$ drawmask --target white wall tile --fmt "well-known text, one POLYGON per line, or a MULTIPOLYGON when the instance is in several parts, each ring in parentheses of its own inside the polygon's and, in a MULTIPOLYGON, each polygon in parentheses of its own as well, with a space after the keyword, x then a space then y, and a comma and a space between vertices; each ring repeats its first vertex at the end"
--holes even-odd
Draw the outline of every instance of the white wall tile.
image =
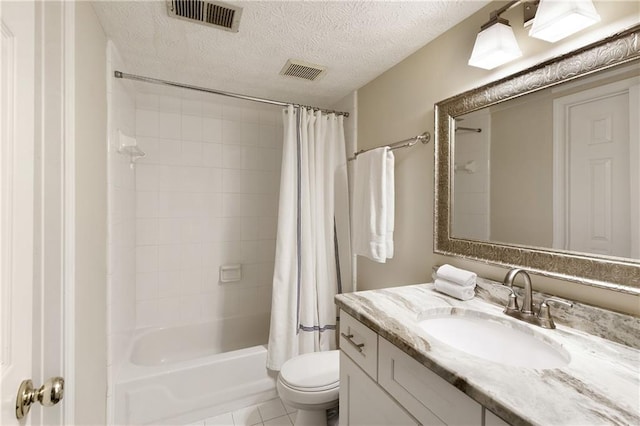
POLYGON ((215 143, 222 143, 222 120, 216 118, 206 117, 202 117, 202 139, 204 142, 215 143))
POLYGON ((182 159, 181 164, 187 166, 199 166, 203 165, 203 143, 199 142, 195 142, 190 140, 186 140, 182 142, 182 159))
POLYGON ((222 145, 217 143, 204 143, 202 147, 202 164, 205 166, 215 168, 220 168, 222 165, 222 145))
POLYGON ((202 104, 202 115, 206 117, 218 118, 218 119, 222 117, 222 105, 217 103, 204 101, 202 104))
POLYGON ((136 222, 136 241, 137 245, 154 245, 158 244, 158 218, 138 218, 136 222))
POLYGON ((242 218, 236 217, 226 217, 221 219, 221 241, 240 241, 242 236, 242 218))
POLYGON ((156 165, 146 164, 137 164, 135 170, 136 190, 151 191, 158 191, 158 170, 156 165))
POLYGON ((152 272, 141 272, 136 274, 136 301, 150 300, 158 297, 158 274, 157 270, 152 272))
POLYGON ((158 318, 158 304, 157 299, 153 299, 155 300, 142 301, 136 302, 136 326, 139 328, 151 327, 159 325, 158 318))
POLYGON ((162 298, 169 297, 178 297, 181 293, 180 286, 181 288, 181 272, 178 268, 174 270, 170 270, 164 271, 159 272, 158 277, 158 297, 162 298))
POLYGON ((201 116, 182 115, 181 129, 182 135, 182 140, 193 141, 198 141, 198 142, 202 140, 202 124, 203 124, 201 116))
POLYGON ((137 246, 136 249, 136 272, 153 272, 158 270, 158 246, 137 246))
POLYGON ((149 137, 157 137, 159 130, 159 116, 157 111, 143 110, 136 110, 136 136, 149 137))
POLYGON ((181 103, 182 105, 181 99, 173 96, 166 96, 164 95, 159 97, 159 111, 167 113, 172 113, 181 114, 181 103))
POLYGON ((167 112, 161 112, 158 114, 159 124, 158 133, 158 137, 164 139, 181 139, 181 129, 182 117, 179 113, 167 112))
POLYGON ((182 251, 184 246, 180 244, 170 245, 161 245, 157 247, 158 265, 157 270, 162 272, 167 271, 179 270, 181 267, 181 263, 182 251))
POLYGON ((159 202, 158 193, 154 191, 137 191, 136 196, 136 209, 137 217, 144 218, 157 217, 159 212, 159 202))
POLYGON ((182 115, 202 116, 202 102, 197 100, 186 99, 182 99, 182 115))
POLYGON ((168 217, 158 218, 158 244, 178 244, 182 242, 182 224, 184 219, 180 218, 168 217))
POLYGON ((153 162, 156 164, 167 165, 180 165, 182 161, 181 141, 176 139, 157 139, 157 151, 156 158, 153 162))
POLYGON ((135 106, 137 110, 145 110, 158 111, 159 107, 159 96, 155 94, 145 93, 137 93, 135 100, 135 106))

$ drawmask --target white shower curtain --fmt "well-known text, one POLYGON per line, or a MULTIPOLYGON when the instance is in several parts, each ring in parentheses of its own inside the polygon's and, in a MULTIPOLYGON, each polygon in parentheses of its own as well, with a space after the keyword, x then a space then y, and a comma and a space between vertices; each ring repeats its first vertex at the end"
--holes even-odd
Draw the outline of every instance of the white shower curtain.
POLYGON ((335 229, 346 229, 348 234, 348 212, 335 212, 334 205, 348 206, 348 192, 343 117, 290 106, 283 111, 284 135, 275 266, 273 280, 273 291, 267 365, 269 369, 278 370, 285 361, 299 354, 335 349, 336 311, 334 296, 341 288, 338 255, 340 250, 350 251, 350 247, 338 247, 335 229))

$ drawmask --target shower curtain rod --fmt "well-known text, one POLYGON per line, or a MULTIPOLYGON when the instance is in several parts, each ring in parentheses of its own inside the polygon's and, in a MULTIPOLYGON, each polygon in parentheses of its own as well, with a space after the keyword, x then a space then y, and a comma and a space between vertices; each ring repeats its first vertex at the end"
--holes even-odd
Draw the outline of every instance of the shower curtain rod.
MULTIPOLYGON (((400 141, 392 143, 388 145, 391 151, 392 150, 414 146, 419 140, 424 144, 428 144, 431 138, 430 132, 426 131, 419 135, 400 141)), ((356 159, 358 155, 378 148, 372 148, 367 150, 361 150, 355 153, 353 157, 348 158, 348 161, 352 161, 356 159)))
POLYGON ((285 102, 262 98, 233 93, 195 86, 169 81, 126 73, 119 71, 114 71, 114 76, 117 78, 121 78, 157 84, 187 89, 235 98, 274 105, 285 106, 292 105, 295 107, 303 107, 326 113, 334 113, 345 117, 349 117, 349 113, 345 112, 330 110, 317 107, 298 104, 289 102, 285 102))

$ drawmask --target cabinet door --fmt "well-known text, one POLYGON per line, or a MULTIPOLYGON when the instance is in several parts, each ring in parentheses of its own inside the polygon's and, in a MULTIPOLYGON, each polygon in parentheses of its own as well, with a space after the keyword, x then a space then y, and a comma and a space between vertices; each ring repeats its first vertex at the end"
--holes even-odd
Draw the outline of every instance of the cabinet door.
POLYGON ((370 378, 348 357, 341 350, 340 355, 340 394, 339 398, 340 410, 339 420, 341 426, 405 426, 412 425, 419 426, 418 422, 401 407, 370 378))

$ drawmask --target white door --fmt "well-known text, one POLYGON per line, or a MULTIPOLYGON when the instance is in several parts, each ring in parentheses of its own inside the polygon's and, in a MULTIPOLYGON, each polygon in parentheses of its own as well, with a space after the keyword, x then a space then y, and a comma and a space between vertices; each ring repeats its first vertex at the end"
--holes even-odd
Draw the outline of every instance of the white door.
POLYGON ((637 121, 640 101, 638 96, 639 76, 586 90, 554 100, 554 217, 553 248, 637 259, 640 245, 640 176, 640 134, 637 121))
POLYGON ((572 107, 569 112, 569 150, 570 154, 569 193, 569 249, 575 251, 625 257, 631 257, 630 181, 629 98, 628 92, 618 94, 597 99, 572 107))
POLYGON ((4 0, 0 2, 1 49, 0 75, 1 115, 0 176, 0 399, 0 425, 32 424, 60 424, 62 416, 59 405, 49 414, 42 414, 38 398, 45 404, 51 404, 52 390, 59 391, 62 384, 58 382, 44 393, 25 392, 26 400, 34 399, 30 414, 19 421, 16 415, 16 398, 22 382, 32 379, 36 390, 44 383, 43 375, 60 375, 62 371, 62 298, 50 297, 60 293, 62 280, 46 276, 62 263, 62 220, 49 221, 48 209, 62 201, 62 190, 45 179, 62 179, 61 170, 52 168, 60 158, 62 103, 52 104, 51 100, 62 100, 62 72, 48 74, 50 69, 61 63, 60 47, 62 42, 59 19, 61 8, 44 6, 42 2, 24 1, 9 2, 4 0), (56 28, 61 37, 49 39, 47 32, 56 28), (57 154, 50 151, 57 145, 57 154))

